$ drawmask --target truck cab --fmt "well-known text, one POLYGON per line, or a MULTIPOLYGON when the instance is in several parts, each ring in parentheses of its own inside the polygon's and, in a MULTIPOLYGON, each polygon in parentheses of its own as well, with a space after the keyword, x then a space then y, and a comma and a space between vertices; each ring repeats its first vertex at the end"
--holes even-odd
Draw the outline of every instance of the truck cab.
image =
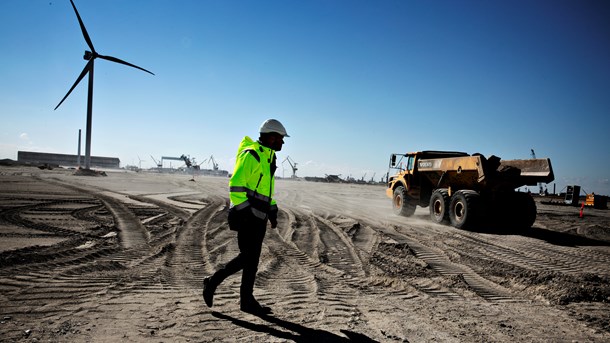
MULTIPOLYGON (((470 156, 466 153, 462 152, 428 151, 422 151, 420 152, 414 152, 403 154, 392 154, 390 158, 389 169, 394 171, 394 175, 388 177, 388 184, 386 190, 386 196, 392 198, 397 187, 402 186, 407 195, 418 205, 424 207, 428 207, 428 201, 433 189, 436 188, 428 179, 421 177, 419 169, 429 169, 437 167, 434 159, 444 159, 448 158, 470 156)), ((389 170, 388 175, 392 175, 389 170)))

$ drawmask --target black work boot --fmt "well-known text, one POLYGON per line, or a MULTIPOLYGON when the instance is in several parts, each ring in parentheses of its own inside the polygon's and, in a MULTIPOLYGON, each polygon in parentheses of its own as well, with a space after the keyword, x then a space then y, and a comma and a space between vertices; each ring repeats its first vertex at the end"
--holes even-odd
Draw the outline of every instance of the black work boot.
POLYGON ((213 277, 209 276, 203 280, 203 298, 205 302, 208 307, 212 307, 213 305, 213 299, 217 284, 213 282, 212 278, 213 277))
POLYGON ((270 307, 264 306, 259 303, 253 298, 246 300, 242 300, 240 304, 240 310, 244 312, 259 316, 262 316, 267 315, 272 313, 272 311, 270 307))

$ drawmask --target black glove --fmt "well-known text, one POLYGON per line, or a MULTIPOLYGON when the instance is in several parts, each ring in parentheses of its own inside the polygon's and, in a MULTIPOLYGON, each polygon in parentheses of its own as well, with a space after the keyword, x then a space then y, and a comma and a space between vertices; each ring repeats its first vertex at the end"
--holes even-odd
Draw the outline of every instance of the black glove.
POLYGON ((278 210, 277 208, 272 210, 268 213, 268 217, 272 228, 276 228, 277 226, 277 222, 278 210))

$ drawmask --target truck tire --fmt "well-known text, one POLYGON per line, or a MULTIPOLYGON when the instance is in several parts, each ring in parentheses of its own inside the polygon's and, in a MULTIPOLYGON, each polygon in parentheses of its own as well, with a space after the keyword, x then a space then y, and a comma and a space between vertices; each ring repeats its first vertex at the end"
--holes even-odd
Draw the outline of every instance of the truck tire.
POLYGON ((531 228, 535 221, 537 213, 537 210, 535 202, 531 195, 527 193, 522 193, 516 192, 513 196, 514 205, 513 208, 518 209, 518 212, 513 214, 516 219, 516 225, 520 228, 526 229, 531 228))
POLYGON ((403 186, 399 186, 394 190, 393 197, 393 209, 395 214, 408 217, 413 215, 415 211, 416 206, 411 198, 407 194, 403 186))
POLYGON ((473 191, 462 190, 455 192, 451 198, 449 209, 449 216, 451 225, 459 229, 466 229, 474 227, 477 222, 477 213, 479 202, 479 194, 473 191))
POLYGON ((494 207, 494 213, 493 217, 496 219, 492 224, 500 228, 498 229, 516 231, 531 228, 535 221, 537 213, 536 204, 532 197, 528 193, 512 192, 507 192, 497 197, 494 207))
POLYGON ((434 222, 441 224, 445 224, 449 223, 449 217, 450 199, 447 189, 436 189, 432 194, 430 198, 430 203, 429 207, 431 220, 434 222))

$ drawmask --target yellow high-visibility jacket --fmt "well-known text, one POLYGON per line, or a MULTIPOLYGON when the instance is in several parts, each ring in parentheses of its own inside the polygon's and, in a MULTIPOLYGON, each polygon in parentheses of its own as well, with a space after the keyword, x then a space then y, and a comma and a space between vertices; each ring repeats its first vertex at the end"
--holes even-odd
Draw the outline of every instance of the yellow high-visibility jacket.
POLYGON ((235 165, 233 173, 229 183, 231 206, 238 210, 251 206, 253 214, 260 219, 266 219, 269 212, 273 210, 277 210, 277 204, 273 198, 274 184, 274 175, 276 168, 276 160, 275 151, 262 145, 259 141, 254 141, 246 135, 241 142, 238 151, 235 165))

